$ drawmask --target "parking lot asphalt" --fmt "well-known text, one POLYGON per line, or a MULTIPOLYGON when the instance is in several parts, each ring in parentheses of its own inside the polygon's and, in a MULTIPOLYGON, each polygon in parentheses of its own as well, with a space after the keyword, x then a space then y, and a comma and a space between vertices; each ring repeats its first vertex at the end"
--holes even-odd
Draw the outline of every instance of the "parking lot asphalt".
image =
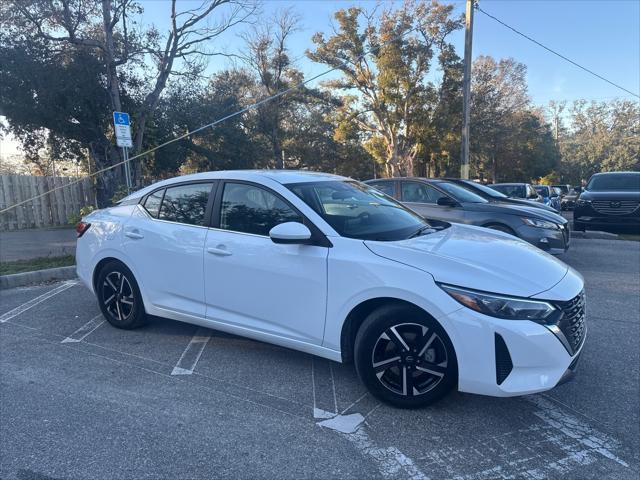
POLYGON ((351 365, 342 365, 283 348, 159 318, 135 331, 120 331, 104 323, 94 298, 80 283, 70 282, 0 291, 0 479, 90 479, 329 478, 435 479, 586 478, 638 479, 640 472, 640 242, 574 239, 571 250, 561 258, 585 276, 588 307, 588 337, 575 379, 546 393, 517 398, 492 398, 454 392, 433 407, 417 410, 399 410, 383 405, 367 395, 351 365))

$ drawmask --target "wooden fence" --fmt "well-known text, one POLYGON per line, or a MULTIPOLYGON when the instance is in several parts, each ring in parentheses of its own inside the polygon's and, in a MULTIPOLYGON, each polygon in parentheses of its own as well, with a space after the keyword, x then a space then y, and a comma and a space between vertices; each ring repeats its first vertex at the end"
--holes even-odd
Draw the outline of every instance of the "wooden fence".
POLYGON ((6 212, 0 213, 0 227, 3 231, 64 225, 68 224, 68 219, 70 215, 79 213, 80 208, 87 205, 95 205, 95 195, 91 179, 86 178, 72 185, 70 183, 76 181, 78 177, 59 177, 16 175, 0 175, 0 211, 6 208, 55 188, 69 185, 6 212))

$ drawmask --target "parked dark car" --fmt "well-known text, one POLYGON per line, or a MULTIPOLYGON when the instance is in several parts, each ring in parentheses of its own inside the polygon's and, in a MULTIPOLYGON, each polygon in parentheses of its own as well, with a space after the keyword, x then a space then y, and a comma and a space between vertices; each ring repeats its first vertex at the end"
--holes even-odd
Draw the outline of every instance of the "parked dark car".
POLYGON ((568 194, 572 189, 571 185, 567 184, 560 184, 558 185, 552 185, 552 187, 560 189, 561 193, 561 196, 564 196, 568 194))
POLYGON ((578 197, 582 191, 582 187, 576 187, 570 189, 568 193, 561 197, 561 210, 573 210, 578 197))
POLYGON ((543 197, 538 194, 531 184, 525 183, 500 183, 488 185, 488 186, 502 193, 511 198, 522 199, 533 202, 544 203, 543 197))
POLYGON ((597 229, 602 230, 624 227, 640 232, 640 172, 608 172, 593 175, 578 198, 574 212, 574 229, 582 231, 597 229))
POLYGON ((553 254, 563 253, 569 247, 570 235, 567 220, 560 215, 527 205, 513 205, 490 202, 466 188, 454 182, 442 179, 406 178, 370 180, 366 182, 384 193, 397 199, 427 219, 481 226, 509 233, 553 254))
POLYGON ((559 192, 552 187, 547 185, 535 185, 533 186, 536 191, 543 199, 544 204, 552 208, 556 211, 560 211, 560 196, 559 192))
POLYGON ((445 178, 447 180, 460 185, 472 191, 478 195, 491 202, 496 202, 500 203, 532 207, 555 213, 554 209, 541 203, 517 198, 511 198, 496 190, 490 187, 471 180, 450 178, 445 178))

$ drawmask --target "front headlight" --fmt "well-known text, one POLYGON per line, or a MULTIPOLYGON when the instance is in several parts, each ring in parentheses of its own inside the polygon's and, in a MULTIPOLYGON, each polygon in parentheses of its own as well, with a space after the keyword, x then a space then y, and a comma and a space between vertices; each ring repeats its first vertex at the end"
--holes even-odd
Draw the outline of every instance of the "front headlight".
POLYGON ((582 199, 578 199, 576 203, 580 206, 585 206, 591 204, 591 200, 582 199))
POLYGON ((546 319, 556 310, 553 306, 546 302, 527 299, 510 297, 471 290, 444 284, 438 284, 441 288, 459 303, 471 309, 489 316, 505 319, 538 321, 546 319))
POLYGON ((558 229, 561 227, 557 224, 549 221, 533 218, 523 217, 521 219, 525 224, 533 227, 549 229, 558 229))

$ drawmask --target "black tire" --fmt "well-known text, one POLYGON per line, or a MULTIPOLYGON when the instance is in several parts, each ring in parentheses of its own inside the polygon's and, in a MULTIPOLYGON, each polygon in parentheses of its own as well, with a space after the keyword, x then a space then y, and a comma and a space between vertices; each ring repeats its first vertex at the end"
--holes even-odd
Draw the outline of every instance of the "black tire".
POLYGON ((458 374, 455 351, 448 336, 440 324, 418 308, 400 304, 391 304, 378 308, 367 317, 357 332, 354 348, 354 359, 357 372, 362 382, 375 397, 387 403, 400 408, 419 408, 436 402, 457 386, 458 374), (397 339, 396 332, 401 336, 402 340, 397 339))
POLYGON ((138 285, 132 273, 123 263, 116 261, 111 261, 104 265, 98 274, 95 288, 100 308, 107 321, 115 327, 123 329, 133 329, 145 325, 147 318, 138 285))
POLYGON ((485 226, 488 228, 495 230, 512 235, 517 237, 516 233, 509 227, 505 225, 499 224, 490 224, 485 226))

